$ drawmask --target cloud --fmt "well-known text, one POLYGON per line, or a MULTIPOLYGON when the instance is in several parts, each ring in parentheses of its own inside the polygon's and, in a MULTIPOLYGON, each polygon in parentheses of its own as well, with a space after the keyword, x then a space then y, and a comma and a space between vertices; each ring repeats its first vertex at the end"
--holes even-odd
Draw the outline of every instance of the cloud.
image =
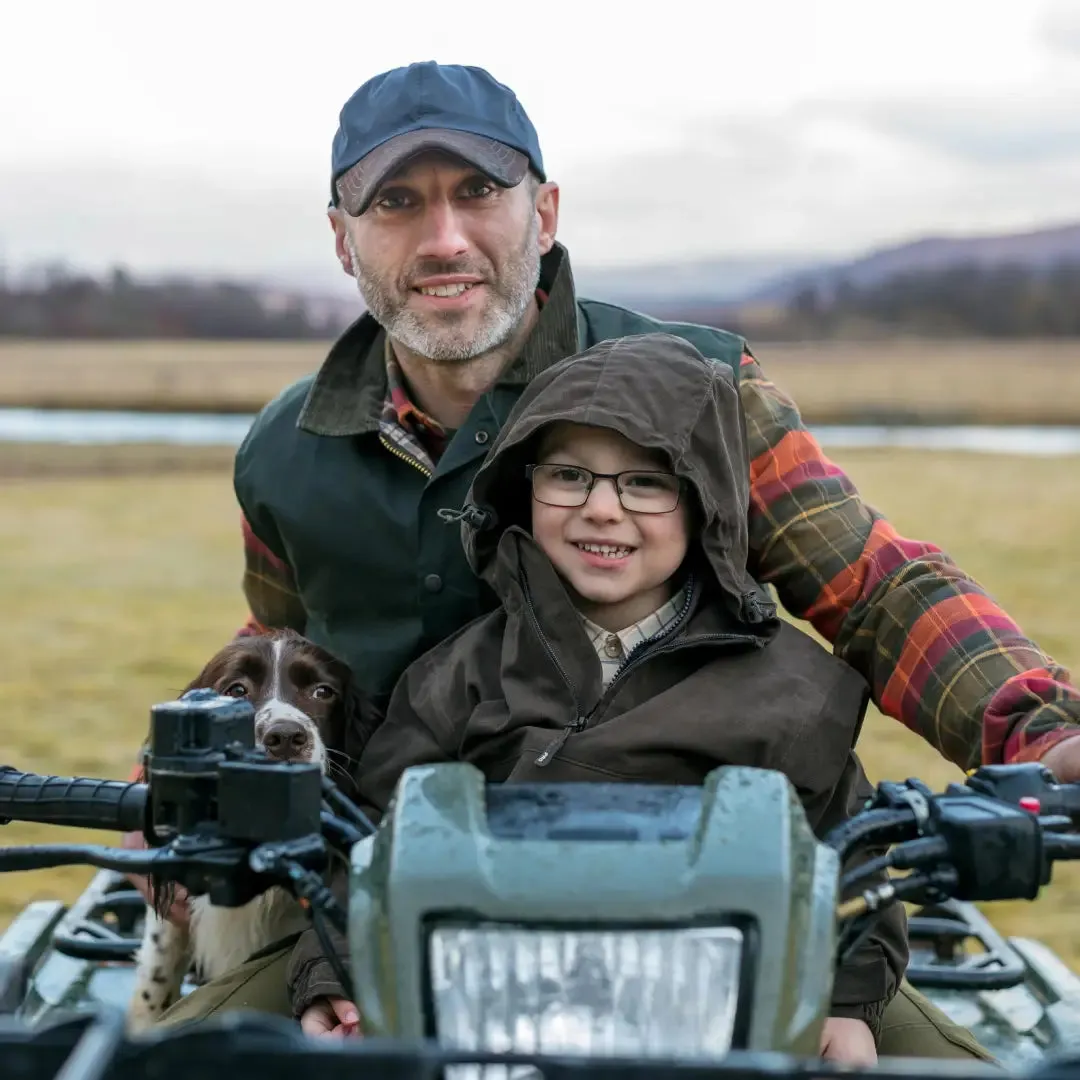
MULTIPOLYGON (((1080 115, 1073 116, 1070 103, 1080 98, 1080 75, 1062 67, 1036 90, 987 88, 966 96, 924 93, 808 98, 794 105, 749 108, 743 103, 726 103, 729 110, 689 119, 674 112, 647 146, 626 137, 624 152, 596 151, 569 158, 553 178, 562 186, 559 236, 570 248, 576 265, 739 256, 817 255, 843 257, 929 233, 956 234, 1016 230, 1080 218, 1080 115)), ((180 162, 131 161, 119 156, 82 161, 76 170, 41 164, 0 167, 0 258, 10 262, 59 257, 77 265, 125 264, 136 270, 174 268, 306 282, 315 291, 345 292, 354 288, 337 266, 325 217, 324 157, 296 155, 288 172, 275 159, 259 170, 211 156, 180 162)))
POLYGON ((1042 19, 1039 34, 1041 40, 1054 52, 1072 58, 1080 59, 1080 7, 1072 0, 1060 0, 1050 6, 1042 19))
POLYGON ((120 264, 147 274, 173 270, 274 279, 284 276, 302 286, 309 277, 312 291, 346 292, 353 288, 334 257, 332 236, 325 219, 326 194, 320 185, 263 176, 217 177, 194 168, 105 160, 70 166, 3 167, 0 179, 0 258, 17 267, 30 262, 58 261, 93 271, 120 264))
POLYGON ((917 100, 888 100, 866 103, 852 113, 880 134, 897 137, 959 161, 984 166, 1018 163, 1064 162, 1080 158, 1080 115, 1074 105, 1080 95, 1080 78, 1075 86, 1047 92, 1012 95, 998 99, 932 98, 917 100))
POLYGON ((1028 96, 1006 102, 988 94, 979 101, 932 102, 918 97, 871 100, 817 100, 751 118, 718 116, 673 130, 666 151, 631 154, 578 168, 562 178, 562 233, 593 260, 610 263, 660 260, 676 249, 684 257, 812 251, 839 257, 929 233, 958 234, 1018 230, 1080 217, 1080 121, 1068 114, 1067 99, 1028 96))

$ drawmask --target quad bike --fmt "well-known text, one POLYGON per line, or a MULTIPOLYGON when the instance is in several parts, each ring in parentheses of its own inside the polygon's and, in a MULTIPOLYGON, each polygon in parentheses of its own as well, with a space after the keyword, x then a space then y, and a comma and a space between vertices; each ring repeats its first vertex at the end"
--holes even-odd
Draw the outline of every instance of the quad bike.
POLYGON ((68 844, 0 849, 0 872, 84 863, 100 870, 76 904, 32 903, 0 938, 0 1075, 6 1080, 107 1080, 337 1078, 545 1077, 554 1080, 782 1080, 837 1075, 899 1079, 1020 1076, 1049 1080, 1080 1075, 1080 980, 1036 941, 1001 938, 971 904, 977 901, 1036 898, 1058 859, 1080 858, 1080 785, 1060 784, 1040 765, 984 767, 937 795, 916 780, 880 784, 864 810, 820 840, 813 835, 796 794, 783 774, 751 768, 718 768, 701 788, 626 784, 488 784, 470 764, 444 764, 408 769, 378 830, 315 766, 273 763, 253 746, 251 704, 198 689, 152 709, 145 784, 0 771, 0 819, 145 833, 149 850, 68 844), (331 924, 348 937, 352 972, 338 972, 362 1012, 363 1040, 310 1040, 285 1018, 241 1014, 131 1037, 123 1024, 144 905, 124 875, 147 872, 225 905, 243 905, 275 883, 306 899, 317 932, 331 924), (975 1034, 1002 1064, 882 1059, 873 1069, 848 1069, 816 1057, 837 959, 854 947, 888 903, 912 902, 910 981, 975 1034), (344 911, 323 879, 335 849, 350 865, 348 908, 344 911), (870 847, 889 853, 842 873, 850 854, 870 847))

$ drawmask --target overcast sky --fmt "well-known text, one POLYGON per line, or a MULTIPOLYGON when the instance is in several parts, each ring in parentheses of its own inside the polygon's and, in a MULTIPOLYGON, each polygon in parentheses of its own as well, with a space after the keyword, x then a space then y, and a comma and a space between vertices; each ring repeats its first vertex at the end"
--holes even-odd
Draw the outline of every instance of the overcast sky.
POLYGON ((11 264, 57 257, 92 269, 122 262, 137 269, 192 268, 248 275, 260 270, 337 281, 325 208, 330 144, 340 106, 361 82, 382 69, 421 59, 480 64, 515 89, 538 128, 549 175, 562 185, 561 237, 578 263, 623 263, 675 258, 787 253, 843 254, 929 232, 1009 230, 1080 219, 1080 3, 1069 0, 667 0, 635 8, 639 0, 544 0, 540 3, 355 2, 260 0, 55 0, 40 4, 4 0, 0 41, 0 258, 11 264))

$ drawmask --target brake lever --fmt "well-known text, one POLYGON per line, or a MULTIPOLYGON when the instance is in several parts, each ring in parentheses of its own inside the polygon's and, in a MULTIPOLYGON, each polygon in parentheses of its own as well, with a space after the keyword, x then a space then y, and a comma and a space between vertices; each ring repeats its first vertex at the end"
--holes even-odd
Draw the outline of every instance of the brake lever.
POLYGON ((160 851, 147 852, 133 851, 99 845, 65 844, 47 844, 0 848, 0 873, 52 868, 67 865, 88 865, 125 874, 146 874, 150 872, 160 855, 160 851))
POLYGON ((316 881, 328 862, 328 852, 321 835, 315 834, 288 841, 254 846, 206 835, 186 834, 159 848, 141 851, 94 845, 37 845, 0 849, 0 872, 42 869, 65 865, 90 865, 128 875, 141 875, 180 885, 191 895, 205 894, 217 906, 236 907, 247 903, 267 889, 267 880, 289 887, 293 879, 293 866, 304 876, 313 870, 316 881))

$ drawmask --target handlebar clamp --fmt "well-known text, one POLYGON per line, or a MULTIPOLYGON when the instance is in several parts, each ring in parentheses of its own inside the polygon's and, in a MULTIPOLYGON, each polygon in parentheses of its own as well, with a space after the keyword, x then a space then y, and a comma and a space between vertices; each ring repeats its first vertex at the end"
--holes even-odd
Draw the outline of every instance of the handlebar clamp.
POLYGON ((315 764, 275 763, 274 769, 265 768, 269 756, 254 746, 254 710, 249 700, 226 697, 208 689, 195 689, 176 700, 156 705, 151 709, 151 732, 144 763, 151 798, 146 840, 158 846, 178 836, 205 832, 209 827, 215 835, 237 842, 258 843, 290 840, 321 832, 322 770, 315 764))

